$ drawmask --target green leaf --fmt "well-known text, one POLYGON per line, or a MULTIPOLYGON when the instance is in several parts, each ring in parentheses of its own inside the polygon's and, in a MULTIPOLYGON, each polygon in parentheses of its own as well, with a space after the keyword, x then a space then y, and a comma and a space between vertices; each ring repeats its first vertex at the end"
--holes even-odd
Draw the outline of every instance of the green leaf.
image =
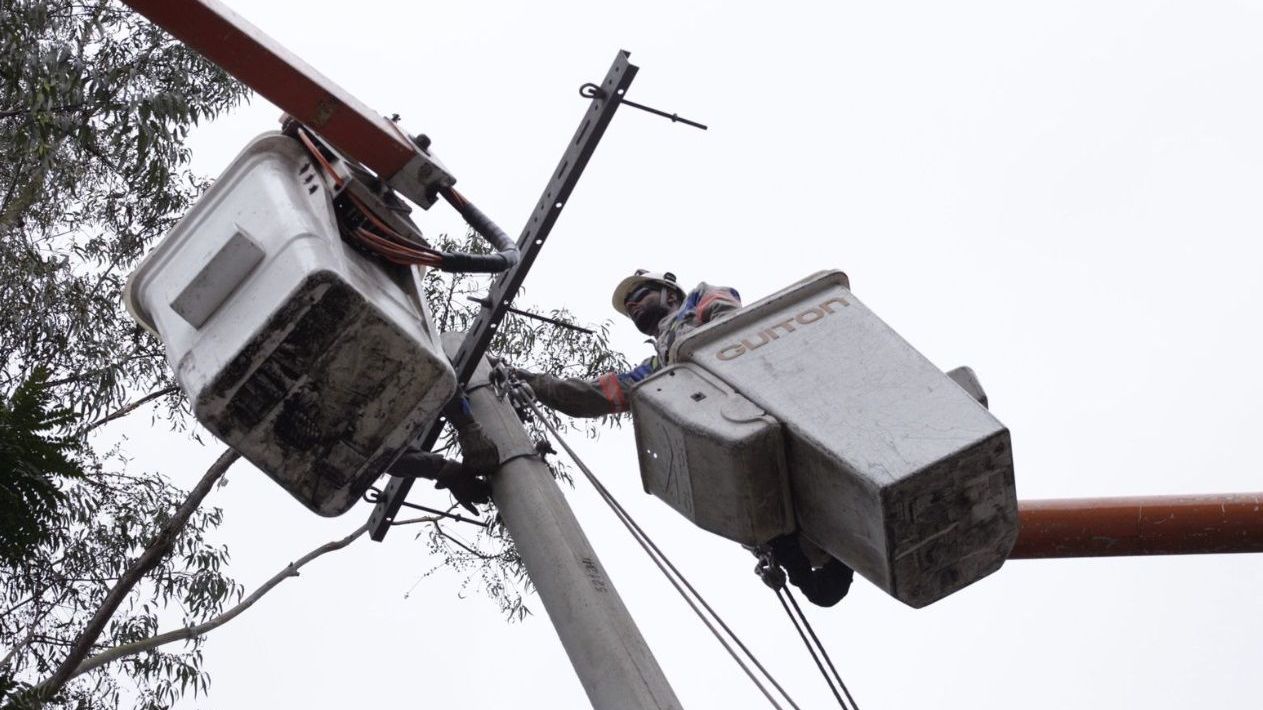
POLYGON ((84 471, 76 459, 80 446, 77 441, 56 432, 73 424, 78 417, 68 409, 55 407, 48 387, 46 370, 38 369, 10 397, 0 400, 0 561, 12 565, 23 559, 48 537, 64 497, 59 487, 60 480, 84 477, 84 471))

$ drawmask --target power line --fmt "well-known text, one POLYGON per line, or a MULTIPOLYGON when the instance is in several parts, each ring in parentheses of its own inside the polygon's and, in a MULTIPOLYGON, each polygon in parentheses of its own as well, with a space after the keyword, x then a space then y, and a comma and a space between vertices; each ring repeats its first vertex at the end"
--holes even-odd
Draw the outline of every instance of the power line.
POLYGON ((532 399, 522 393, 522 388, 510 386, 510 395, 514 400, 530 409, 565 450, 616 516, 676 590, 724 648, 772 705, 780 710, 782 707, 744 661, 699 608, 699 603, 714 620, 794 709, 801 710, 784 689, 714 610, 621 505, 569 445, 532 399))
POLYGON ((809 641, 800 623, 785 600, 788 591, 784 587, 773 590, 788 616, 807 648, 821 674, 840 705, 844 710, 848 710, 846 705, 830 677, 826 671, 815 649, 809 641))
POLYGON ((817 667, 839 704, 844 710, 859 709, 824 647, 815 633, 802 610, 788 588, 782 584, 773 590, 810 654, 817 667), (825 668, 825 662, 832 672, 832 678, 825 668), (842 697, 843 692, 850 704, 842 697), (824 662, 820 661, 823 656, 824 662))
MULTIPOLYGON (((810 624, 802 610, 788 588, 785 588, 785 595, 799 617, 815 645, 819 650, 832 673, 834 678, 854 710, 859 710, 858 706, 847 688, 831 658, 810 624)), ((838 698, 840 703, 842 698, 838 698)))

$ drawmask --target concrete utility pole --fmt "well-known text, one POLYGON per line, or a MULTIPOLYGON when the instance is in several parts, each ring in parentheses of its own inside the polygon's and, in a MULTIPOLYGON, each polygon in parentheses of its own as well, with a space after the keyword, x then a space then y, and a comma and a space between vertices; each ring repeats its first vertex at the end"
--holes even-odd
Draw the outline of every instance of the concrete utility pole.
MULTIPOLYGON (((467 387, 472 413, 500 450, 502 465, 490 479, 497 508, 592 705, 596 710, 682 707, 583 532, 549 470, 538 453, 509 401, 500 398, 489 383, 490 367, 484 358, 479 364, 467 387)), ((460 333, 444 336, 444 346, 452 355, 462 342, 460 333)))

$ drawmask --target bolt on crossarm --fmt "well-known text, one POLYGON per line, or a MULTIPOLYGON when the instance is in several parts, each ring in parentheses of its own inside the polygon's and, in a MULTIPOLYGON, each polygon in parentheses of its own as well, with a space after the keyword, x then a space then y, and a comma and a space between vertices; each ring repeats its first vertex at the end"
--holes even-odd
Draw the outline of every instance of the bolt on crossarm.
POLYGON ((1020 532, 1009 559, 1240 553, 1263 552, 1263 493, 1239 494, 1068 499, 1024 501, 1019 504, 1020 532))

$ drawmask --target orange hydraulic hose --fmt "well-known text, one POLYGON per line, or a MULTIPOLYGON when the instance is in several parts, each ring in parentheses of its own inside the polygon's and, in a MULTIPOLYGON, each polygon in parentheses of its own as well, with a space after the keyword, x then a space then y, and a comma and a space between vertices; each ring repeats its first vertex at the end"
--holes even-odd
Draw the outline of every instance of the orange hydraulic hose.
MULTIPOLYGON (((442 262, 441 253, 424 244, 418 243, 398 233, 380 219, 360 200, 348 192, 346 196, 374 226, 385 233, 384 236, 363 228, 357 228, 354 232, 355 236, 367 247, 393 263, 404 265, 418 264, 438 267, 442 262)), ((297 134, 311 156, 319 163, 326 174, 334 183, 335 189, 342 186, 342 182, 333 167, 323 155, 308 134, 306 129, 298 127, 297 134)))
POLYGON ((387 237, 411 248, 438 255, 438 251, 427 245, 415 241, 406 235, 399 233, 374 214, 372 210, 354 195, 348 192, 346 195, 352 203, 370 222, 375 227, 387 237))
POLYGON ((1023 501, 1019 503, 1020 533, 1009 559, 1263 552, 1263 493, 1213 495, 1136 497, 1023 501))
POLYGON ((393 242, 361 227, 355 230, 355 235, 370 248, 395 263, 408 265, 413 264, 419 264, 435 266, 442 262, 438 256, 431 253, 415 250, 393 242))
POLYGON ((308 135, 306 130, 299 128, 297 133, 302 142, 314 159, 318 161, 324 171, 332 181, 336 190, 342 186, 342 181, 332 166, 320 151, 308 135))

